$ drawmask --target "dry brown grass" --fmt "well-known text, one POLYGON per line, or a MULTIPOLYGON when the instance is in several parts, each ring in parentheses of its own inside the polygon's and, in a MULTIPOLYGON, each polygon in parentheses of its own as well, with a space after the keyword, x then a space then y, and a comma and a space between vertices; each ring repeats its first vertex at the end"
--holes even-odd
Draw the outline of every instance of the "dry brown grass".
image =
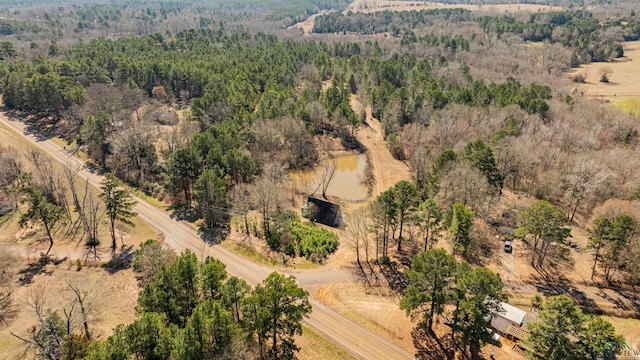
MULTIPOLYGON (((93 309, 90 313, 90 330, 96 338, 103 339, 111 334, 113 327, 120 323, 128 324, 134 320, 138 289, 134 275, 131 270, 123 270, 110 275, 105 269, 94 266, 85 266, 78 272, 75 261, 67 260, 56 265, 52 264, 47 265, 34 275, 31 282, 21 285, 18 279, 13 296, 13 302, 16 312, 7 324, 0 328, 0 358, 5 359, 14 359, 23 352, 25 348, 21 342, 10 334, 12 332, 23 336, 28 335, 30 327, 37 323, 35 312, 27 304, 28 297, 35 292, 43 291, 46 299, 45 309, 58 310, 62 316, 62 308, 68 307, 73 296, 65 282, 67 281, 81 285, 89 294, 87 299, 93 309)), ((28 262, 23 259, 15 265, 20 272, 28 267, 28 262)), ((18 274, 18 277, 25 278, 28 274, 18 274)))
POLYGON ((566 73, 566 77, 572 78, 578 75, 584 76, 586 82, 582 83, 574 84, 576 89, 588 96, 605 100, 610 102, 622 110, 634 114, 640 114, 640 41, 623 42, 625 54, 623 58, 613 60, 607 63, 591 63, 572 70, 566 73), (608 74, 609 82, 605 83, 599 81, 601 76, 601 69, 606 67, 612 71, 608 74))
POLYGON ((393 296, 381 296, 370 294, 364 286, 351 284, 331 284, 320 287, 316 290, 314 297, 323 303, 334 308, 348 318, 369 329, 385 336, 399 345, 407 349, 413 349, 413 343, 411 333, 414 325, 406 315, 404 311, 399 308, 399 297, 393 296))
POLYGON ((615 317, 607 316, 600 316, 605 320, 611 322, 615 328, 617 333, 623 335, 627 343, 631 348, 636 349, 640 349, 640 319, 624 319, 615 317))
POLYGON ((301 360, 313 360, 334 359, 355 360, 356 358, 342 348, 330 342, 326 339, 307 327, 303 326, 303 336, 297 336, 295 340, 297 345, 301 348, 300 352, 297 354, 297 358, 301 360))
MULTIPOLYGON (((97 261, 82 261, 83 268, 79 271, 75 260, 84 258, 86 253, 83 244, 78 237, 71 239, 64 239, 61 231, 56 234, 51 256, 59 260, 56 265, 50 264, 42 268, 32 265, 46 249, 48 245, 41 242, 43 235, 38 226, 22 228, 18 225, 18 215, 14 213, 14 217, 5 218, 0 230, 0 244, 4 251, 10 251, 16 254, 18 259, 14 265, 14 290, 12 295, 13 313, 5 324, 0 324, 0 359, 13 359, 25 350, 20 341, 9 334, 13 332, 20 335, 27 334, 29 327, 36 323, 35 312, 27 305, 26 300, 30 294, 39 289, 44 289, 47 301, 46 308, 61 311, 63 307, 68 305, 73 296, 64 281, 79 283, 90 292, 89 299, 94 309, 91 319, 90 329, 95 336, 102 339, 111 334, 112 328, 119 323, 129 324, 135 317, 134 307, 137 300, 138 286, 131 270, 121 270, 111 274, 100 266, 110 260, 109 239, 107 224, 104 220, 100 232, 102 243, 98 250, 102 258, 97 261)), ((149 238, 155 238, 157 233, 146 224, 135 217, 135 227, 120 227, 118 245, 122 241, 134 250, 139 243, 149 238)), ((20 153, 34 148, 27 140, 0 123, 0 144, 13 147, 20 153)), ((60 171, 60 164, 55 165, 60 171)), ((66 194, 70 200, 72 195, 66 194)))

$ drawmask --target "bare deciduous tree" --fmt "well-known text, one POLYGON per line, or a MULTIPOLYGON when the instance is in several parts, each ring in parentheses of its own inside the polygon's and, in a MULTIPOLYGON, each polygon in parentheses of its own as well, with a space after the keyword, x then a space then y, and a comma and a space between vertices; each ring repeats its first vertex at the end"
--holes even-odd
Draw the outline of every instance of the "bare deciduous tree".
MULTIPOLYGON (((69 280, 65 280, 66 283, 75 296, 75 298, 72 303, 76 302, 80 307, 80 311, 81 319, 84 335, 87 339, 91 339, 91 335, 89 329, 88 322, 89 324, 89 316, 93 309, 92 307, 92 303, 88 300, 89 292, 85 287, 86 286, 81 285, 76 282, 70 282, 69 280)), ((70 334, 72 329, 68 329, 67 333, 70 334)))
POLYGON ((67 299, 66 303, 62 309, 63 318, 59 315, 58 311, 54 311, 48 307, 47 294, 48 283, 44 282, 36 283, 27 295, 26 304, 33 309, 37 319, 37 324, 31 328, 28 335, 20 335, 10 332, 13 336, 27 344, 27 351, 33 348, 36 352, 36 358, 51 360, 62 359, 65 351, 64 345, 70 335, 74 335, 74 332, 78 325, 82 326, 82 338, 91 339, 89 329, 90 315, 93 309, 91 299, 92 292, 87 286, 76 281, 65 280, 72 294, 71 300, 67 299), (78 310, 80 313, 78 319, 78 310))
POLYGON ((327 199, 326 193, 334 176, 337 169, 337 161, 333 159, 328 161, 323 162, 322 167, 322 172, 317 173, 315 181, 318 185, 312 195, 316 193, 320 188, 323 198, 327 199))
MULTIPOLYGON (((591 201, 597 203, 601 199, 603 191, 607 191, 608 186, 610 182, 606 169, 600 168, 599 164, 590 159, 580 159, 574 165, 572 171, 566 173, 564 179, 567 199, 567 216, 572 222, 578 210, 589 197, 595 197, 597 201, 591 201)), ((592 207, 586 209, 589 213, 592 207)))
MULTIPOLYGON (((99 238, 99 227, 102 219, 106 213, 106 208, 103 207, 103 204, 98 195, 92 192, 86 191, 83 203, 85 215, 85 219, 87 224, 87 235, 85 244, 89 252, 93 251, 94 260, 98 259, 97 247, 100 243, 99 238)), ((88 181, 86 181, 87 186, 88 188, 88 181)))
POLYGON ((361 249, 365 247, 365 259, 368 264, 368 250, 369 224, 369 212, 368 207, 364 206, 350 212, 347 218, 348 220, 347 232, 356 253, 356 261, 359 269, 366 283, 370 286, 371 284, 361 261, 361 249))
POLYGON ((449 168, 445 173, 440 176, 440 190, 436 196, 436 200, 441 204, 443 208, 448 208, 455 202, 460 202, 478 212, 484 209, 493 193, 492 189, 489 185, 484 175, 476 168, 465 162, 458 162, 449 168))
POLYGON ((33 176, 33 183, 42 193, 45 198, 50 202, 62 208, 67 218, 70 218, 71 213, 66 196, 66 190, 63 184, 63 179, 53 165, 53 159, 43 152, 37 149, 30 149, 26 151, 26 157, 34 167, 33 176))
POLYGON ((0 146, 0 215, 8 213, 18 208, 18 200, 15 192, 11 191, 15 186, 22 172, 22 164, 15 148, 0 146))
POLYGON ((243 225, 246 236, 250 236, 250 231, 248 219, 248 213, 251 209, 253 205, 251 197, 250 186, 244 183, 241 183, 233 188, 230 193, 230 204, 233 210, 241 216, 242 218, 243 225))
POLYGON ((280 204, 282 196, 281 193, 281 189, 276 182, 269 178, 261 178, 260 180, 256 181, 251 190, 253 201, 262 215, 262 226, 265 238, 271 235, 271 231, 270 227, 271 223, 271 216, 280 204))
POLYGON ((133 262, 133 269, 137 274, 137 278, 141 287, 152 281, 153 277, 160 268, 164 265, 172 264, 177 257, 174 250, 164 245, 162 242, 153 240, 146 240, 136 252, 133 262))

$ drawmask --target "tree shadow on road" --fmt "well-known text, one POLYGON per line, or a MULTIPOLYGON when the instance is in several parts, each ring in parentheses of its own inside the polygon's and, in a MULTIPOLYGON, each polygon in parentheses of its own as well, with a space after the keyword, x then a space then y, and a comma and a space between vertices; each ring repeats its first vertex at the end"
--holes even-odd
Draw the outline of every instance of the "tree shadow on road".
POLYGON ((206 228, 201 226, 198 231, 198 233, 203 240, 209 245, 215 245, 219 244, 229 236, 229 228, 223 227, 218 227, 212 230, 206 228))
POLYGON ((195 222, 201 218, 199 211, 191 206, 172 206, 167 209, 170 211, 170 217, 177 220, 182 221, 186 221, 191 223, 195 222))
POLYGON ((449 336, 439 337, 432 331, 426 330, 419 326, 418 326, 413 329, 411 334, 412 336, 414 346, 416 350, 416 359, 425 360, 451 360, 455 358, 454 346, 449 336))

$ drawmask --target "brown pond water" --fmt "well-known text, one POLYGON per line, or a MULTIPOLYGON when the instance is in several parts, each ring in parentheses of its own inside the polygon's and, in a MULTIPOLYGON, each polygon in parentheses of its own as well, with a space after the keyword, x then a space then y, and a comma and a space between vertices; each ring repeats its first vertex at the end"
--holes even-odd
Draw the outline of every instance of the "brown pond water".
MULTIPOLYGON (((356 154, 352 155, 346 155, 337 157, 327 161, 336 161, 336 170, 327 190, 327 196, 336 197, 344 200, 353 201, 362 201, 367 199, 369 192, 367 187, 364 183, 367 158, 365 154, 356 154)), ((321 197, 321 188, 318 187, 322 180, 323 168, 322 163, 307 171, 293 171, 289 173, 290 178, 297 190, 310 195, 317 189, 315 196, 321 197)))

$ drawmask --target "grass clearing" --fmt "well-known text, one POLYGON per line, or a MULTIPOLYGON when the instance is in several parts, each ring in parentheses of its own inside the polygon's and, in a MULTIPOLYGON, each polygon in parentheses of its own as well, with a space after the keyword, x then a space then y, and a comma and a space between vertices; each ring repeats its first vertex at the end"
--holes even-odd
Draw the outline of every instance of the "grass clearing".
POLYGON ((308 261, 304 261, 304 262, 297 264, 296 263, 296 268, 299 269, 308 270, 312 270, 321 268, 321 266, 320 264, 308 261))
POLYGON ((573 69, 565 74, 565 77, 572 78, 577 75, 582 75, 585 79, 584 83, 574 83, 573 86, 586 96, 608 100, 615 107, 625 112, 632 114, 640 114, 640 64, 638 61, 640 58, 640 41, 622 42, 625 56, 619 59, 615 59, 609 62, 605 63, 600 62, 583 65, 579 68, 573 69), (607 71, 608 83, 599 82, 603 71, 607 71))
POLYGON ((406 349, 413 349, 414 345, 411 332, 415 324, 398 305, 398 298, 394 296, 386 296, 369 293, 364 285, 350 283, 352 284, 332 284, 320 286, 312 296, 320 302, 333 308, 346 318, 366 328, 383 336, 406 349))
POLYGON ((640 115, 640 96, 636 97, 620 97, 610 98, 611 104, 620 110, 624 112, 635 116, 640 115))
POLYGON ((70 144, 65 140, 59 137, 52 137, 49 139, 59 146, 64 148, 65 147, 70 146, 70 144))
POLYGON ((626 318, 621 318, 609 316, 601 316, 601 318, 611 323, 615 328, 617 333, 621 334, 625 338, 627 345, 634 349, 640 349, 640 319, 626 318))
POLYGON ((302 348, 297 357, 302 360, 309 359, 336 359, 353 360, 357 359, 347 351, 324 338, 309 327, 303 326, 303 335, 296 340, 297 344, 302 348))

